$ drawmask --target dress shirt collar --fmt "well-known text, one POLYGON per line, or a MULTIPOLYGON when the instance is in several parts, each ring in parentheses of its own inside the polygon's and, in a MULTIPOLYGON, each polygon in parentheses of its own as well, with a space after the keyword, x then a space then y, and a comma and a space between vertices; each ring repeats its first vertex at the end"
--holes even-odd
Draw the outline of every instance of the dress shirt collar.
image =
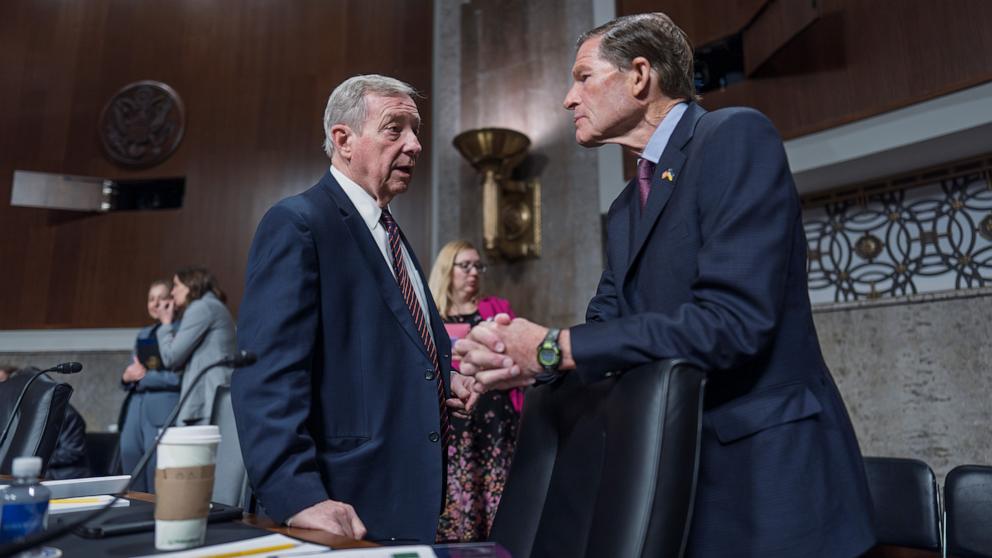
POLYGON ((665 116, 652 135, 647 145, 639 157, 648 160, 656 164, 660 161, 660 159, 675 128, 688 108, 688 103, 682 102, 675 105, 665 116))
POLYGON ((380 224, 380 218, 382 211, 373 197, 364 189, 331 164, 330 171, 335 179, 341 186, 343 190, 355 207, 370 230, 375 230, 380 224))

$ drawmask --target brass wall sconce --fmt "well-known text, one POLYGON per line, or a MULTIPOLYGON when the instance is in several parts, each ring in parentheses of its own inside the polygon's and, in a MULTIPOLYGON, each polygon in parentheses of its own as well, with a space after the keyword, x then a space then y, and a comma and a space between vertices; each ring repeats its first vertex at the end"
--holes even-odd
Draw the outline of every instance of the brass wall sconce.
POLYGON ((454 138, 453 143, 464 158, 480 173, 483 192, 483 228, 484 248, 489 255, 498 255, 509 260, 540 256, 541 240, 540 183, 535 179, 524 181, 509 180, 512 170, 525 158, 530 142, 526 135, 513 130, 500 128, 483 128, 463 132, 454 138))

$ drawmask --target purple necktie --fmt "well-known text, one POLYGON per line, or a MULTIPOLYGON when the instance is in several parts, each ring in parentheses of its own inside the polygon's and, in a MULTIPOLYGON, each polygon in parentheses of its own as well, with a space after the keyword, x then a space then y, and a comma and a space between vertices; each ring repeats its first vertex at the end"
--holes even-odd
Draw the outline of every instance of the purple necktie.
POLYGON ((646 159, 642 158, 637 161, 638 179, 638 185, 640 204, 642 212, 646 205, 650 191, 652 176, 657 164, 646 159))
POLYGON ((436 377, 438 381, 437 388, 440 411, 440 431, 442 443, 446 446, 449 442, 449 419, 445 401, 445 392, 437 350, 429 331, 429 326, 418 301, 404 263, 401 247, 401 237, 398 225, 388 210, 383 207, 380 220, 387 232, 394 271, 405 303, 408 308, 421 340, 431 359, 436 377))

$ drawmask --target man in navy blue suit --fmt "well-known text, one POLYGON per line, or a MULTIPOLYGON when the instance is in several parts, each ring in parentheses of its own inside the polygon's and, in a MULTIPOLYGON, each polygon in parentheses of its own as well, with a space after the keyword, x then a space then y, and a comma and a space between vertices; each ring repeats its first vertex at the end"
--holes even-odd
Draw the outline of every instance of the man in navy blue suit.
POLYGON ((232 398, 247 474, 266 514, 293 527, 320 529, 354 538, 401 539, 432 543, 442 502, 447 394, 452 387, 467 400, 452 399, 447 405, 463 411, 471 399, 457 377, 450 380, 450 343, 416 258, 388 209, 389 202, 408 188, 421 148, 418 138, 420 119, 410 86, 391 77, 369 75, 350 78, 332 92, 324 115, 325 147, 332 165, 319 183, 303 193, 280 201, 263 216, 252 244, 238 328, 238 345, 258 353, 257 364, 238 370, 232 378, 232 398))
POLYGON ((872 547, 871 507, 861 455, 842 399, 822 358, 807 294, 806 247, 800 205, 780 138, 767 118, 752 109, 734 108, 707 112, 698 105, 693 83, 693 51, 684 33, 663 13, 621 17, 581 36, 564 107, 573 112, 577 143, 588 147, 615 142, 639 156, 638 178, 630 182, 608 210, 608 260, 583 324, 560 330, 504 317, 474 329, 469 339, 456 343, 462 373, 475 376, 478 391, 551 381, 570 370, 588 383, 650 361, 681 356, 708 370, 697 492, 687 557, 854 557, 872 547))

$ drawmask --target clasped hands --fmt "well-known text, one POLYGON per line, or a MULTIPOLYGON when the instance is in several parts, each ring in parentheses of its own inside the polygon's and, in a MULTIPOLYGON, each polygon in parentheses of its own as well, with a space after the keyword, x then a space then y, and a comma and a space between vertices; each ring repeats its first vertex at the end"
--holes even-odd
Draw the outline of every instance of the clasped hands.
POLYGON ((454 356, 460 360, 460 373, 452 373, 452 390, 456 397, 448 400, 447 404, 458 416, 472 411, 479 395, 493 389, 502 390, 532 385, 541 369, 536 360, 537 348, 547 334, 548 329, 521 318, 512 319, 506 314, 497 314, 493 320, 480 323, 472 329, 467 337, 457 341, 454 347, 454 356))

